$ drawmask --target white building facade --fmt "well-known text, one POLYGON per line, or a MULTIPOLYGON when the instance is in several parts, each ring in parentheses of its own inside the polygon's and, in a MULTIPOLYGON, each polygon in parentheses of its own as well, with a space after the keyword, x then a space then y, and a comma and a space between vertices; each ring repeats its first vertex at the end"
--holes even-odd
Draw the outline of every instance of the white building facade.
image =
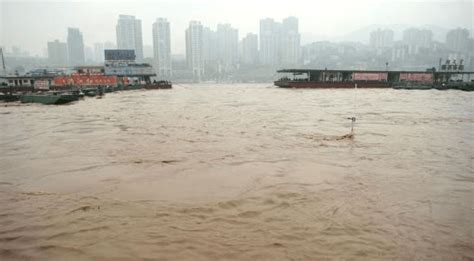
POLYGON ((48 59, 50 64, 54 66, 67 66, 68 64, 68 52, 67 43, 63 42, 58 41, 60 40, 55 40, 55 41, 47 43, 48 59))
POLYGON ((260 63, 264 65, 276 65, 280 62, 281 36, 281 24, 276 22, 272 18, 267 18, 260 21, 260 63))
POLYGON ((142 31, 141 20, 135 18, 135 16, 127 15, 119 15, 119 18, 116 27, 117 49, 124 49, 135 50, 137 61, 143 60, 143 42, 142 31))
POLYGON ((186 58, 188 67, 192 72, 194 82, 195 81, 200 81, 204 75, 203 42, 203 27, 201 23, 197 21, 191 21, 187 30, 186 31, 186 58))
POLYGON ((300 42, 301 37, 299 31, 298 19, 295 17, 289 17, 284 19, 282 23, 281 48, 281 64, 288 65, 297 65, 300 61, 300 52, 301 46, 300 42))
POLYGON ((153 48, 154 64, 158 79, 170 79, 172 76, 171 44, 170 29, 170 23, 164 18, 158 18, 155 23, 153 23, 152 31, 153 39, 153 48))
POLYGON ((371 32, 370 35, 370 44, 373 48, 377 48, 377 49, 381 48, 385 48, 392 47, 394 43, 394 31, 389 29, 381 30, 382 29, 378 29, 376 30, 371 32))
POLYGON ((243 64, 254 65, 258 63, 258 37, 256 34, 248 33, 242 40, 242 54, 241 61, 243 64))
POLYGON ((220 64, 224 71, 229 71, 233 69, 236 65, 238 61, 238 29, 232 28, 230 24, 219 24, 217 27, 217 56, 220 64))
POLYGON ((70 66, 83 65, 85 62, 85 58, 84 47, 83 36, 79 29, 77 28, 68 28, 67 44, 68 54, 68 61, 70 66))

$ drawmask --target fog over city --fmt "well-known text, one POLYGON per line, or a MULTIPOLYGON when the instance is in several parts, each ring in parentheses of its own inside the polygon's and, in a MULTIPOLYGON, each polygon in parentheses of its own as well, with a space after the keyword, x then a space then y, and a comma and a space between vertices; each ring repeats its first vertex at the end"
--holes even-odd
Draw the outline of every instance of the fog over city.
MULTIPOLYGON (((158 59, 153 40, 152 25, 159 18, 165 18, 169 24, 169 51, 173 61, 172 78, 189 78, 190 72, 189 49, 187 53, 185 32, 193 20, 199 22, 204 30, 209 29, 211 33, 219 31, 218 24, 229 24, 231 30, 237 30, 237 37, 231 36, 231 47, 224 43, 226 51, 219 49, 216 38, 216 48, 204 43, 203 49, 216 50, 216 58, 210 50, 210 56, 203 50, 202 75, 199 79, 211 79, 240 70, 233 78, 240 78, 246 64, 269 66, 268 72, 280 67, 325 67, 370 69, 382 67, 388 62, 398 69, 422 69, 437 66, 439 59, 462 59, 467 68, 471 68, 473 19, 473 1, 406 1, 402 0, 358 1, 331 1, 311 2, 300 0, 290 1, 225 1, 207 0, 149 1, 145 0, 133 1, 10 1, 0 0, 0 44, 3 48, 7 66, 12 70, 21 65, 26 70, 39 66, 51 66, 78 65, 77 63, 52 61, 48 49, 48 42, 58 41, 66 43, 68 39, 68 28, 77 28, 82 36, 84 58, 80 65, 103 63, 103 49, 117 48, 117 22, 120 15, 134 16, 141 24, 140 50, 137 59, 157 67, 158 59), (262 57, 265 47, 261 36, 263 19, 272 18, 277 26, 289 17, 296 18, 293 22, 294 43, 279 43, 270 54, 280 57, 271 62, 262 57), (246 54, 245 40, 248 33, 256 34, 256 42, 249 43, 258 49, 246 54), (452 38, 464 38, 463 43, 447 44, 447 33, 454 29, 463 30, 453 34, 452 38), (423 39, 411 39, 406 29, 426 30, 423 39), (286 54, 282 50, 294 48, 293 57, 285 61, 286 54), (382 42, 374 43, 376 36, 370 34, 380 29, 382 42), (417 62, 405 60, 410 56, 422 53, 421 57, 416 58, 417 62), (31 57, 37 59, 18 62, 14 57, 31 57), (226 52, 231 61, 226 61, 219 53, 226 52), (378 61, 363 61, 369 55, 378 61), (251 56, 259 57, 254 61, 248 61, 251 56)), ((412 35, 421 35, 417 31, 412 31, 412 35)), ((248 80, 259 80, 249 75, 248 80)), ((279 39, 286 36, 276 33, 279 39)), ((126 49, 120 43, 118 49, 126 49)))
POLYGON ((350 40, 351 33, 371 25, 391 26, 389 25, 422 26, 431 25, 447 29, 454 27, 465 27, 472 30, 473 5, 471 1, 402 1, 398 0, 360 1, 319 1, 310 2, 302 0, 291 1, 291 5, 286 1, 252 1, 248 0, 234 1, 201 0, 115 1, 110 0, 94 1, 20 1, 0 0, 1 17, 0 24, 1 28, 0 37, 2 46, 20 46, 34 55, 42 55, 45 42, 54 39, 66 40, 66 27, 79 27, 83 32, 86 45, 91 45, 95 42, 115 41, 115 27, 118 14, 131 14, 142 20, 144 44, 152 44, 151 33, 151 25, 157 17, 165 17, 171 22, 173 53, 185 53, 184 32, 190 20, 198 20, 207 26, 214 27, 219 23, 230 23, 239 30, 240 38, 249 32, 257 33, 260 19, 268 17, 279 19, 292 15, 299 18, 303 44, 320 40, 350 40))

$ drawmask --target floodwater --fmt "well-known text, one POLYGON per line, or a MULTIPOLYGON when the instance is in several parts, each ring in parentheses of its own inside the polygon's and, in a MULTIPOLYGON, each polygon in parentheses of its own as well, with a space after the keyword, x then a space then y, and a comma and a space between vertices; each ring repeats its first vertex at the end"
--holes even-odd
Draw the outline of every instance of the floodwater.
POLYGON ((132 91, 108 94, 103 99, 89 98, 74 104, 61 106, 1 104, 0 117, 0 260, 38 259, 43 260, 124 260, 147 259, 182 260, 472 260, 474 256, 473 232, 474 226, 474 174, 473 170, 474 126, 473 93, 457 91, 353 90, 303 90, 281 89, 264 84, 210 85, 177 85, 171 90, 132 91), (355 114, 357 118, 353 138, 348 137, 351 117, 355 114))

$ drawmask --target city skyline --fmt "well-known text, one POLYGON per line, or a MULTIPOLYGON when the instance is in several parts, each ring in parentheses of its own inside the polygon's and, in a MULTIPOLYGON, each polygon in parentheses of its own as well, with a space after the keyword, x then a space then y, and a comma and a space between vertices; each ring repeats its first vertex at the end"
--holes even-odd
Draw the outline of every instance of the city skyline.
MULTIPOLYGON (((36 1, 26 4, 21 2, 3 1, 0 5, 2 16, 1 22, 0 45, 7 47, 18 46, 34 55, 43 55, 46 42, 56 39, 65 42, 64 27, 78 27, 84 34, 85 45, 93 47, 98 42, 116 41, 115 27, 119 13, 132 15, 142 20, 143 45, 152 45, 152 25, 157 17, 166 17, 172 26, 171 38, 172 54, 185 54, 185 42, 181 33, 186 29, 189 21, 198 20, 205 26, 216 28, 218 24, 230 24, 239 31, 239 40, 249 33, 259 33, 259 20, 269 17, 278 20, 291 16, 296 16, 300 21, 301 44, 305 44, 322 40, 329 40, 333 41, 348 40, 353 33, 366 27, 376 25, 382 28, 392 25, 403 26, 404 24, 421 28, 431 25, 446 30, 456 27, 466 28, 472 32, 472 4, 464 1, 424 2, 409 3, 405 1, 386 1, 384 6, 359 3, 359 7, 349 2, 337 1, 333 3, 317 6, 312 15, 310 11, 301 11, 295 12, 293 8, 282 8, 282 3, 277 1, 270 7, 258 2, 249 12, 245 19, 239 18, 231 14, 232 8, 244 8, 230 0, 228 5, 211 1, 192 2, 188 1, 179 1, 175 3, 163 2, 158 1, 159 11, 153 9, 145 10, 129 2, 120 2, 111 7, 111 1, 62 3, 36 1), (360 17, 356 14, 343 17, 336 11, 338 7, 342 2, 345 8, 352 8, 355 12, 364 6, 367 10, 366 17, 360 17), (43 16, 61 11, 59 17, 64 20, 63 26, 55 24, 50 18, 41 20, 43 16), (426 8, 430 9, 430 15, 408 16, 407 8, 414 12, 420 12, 426 8), (222 12, 210 17, 204 14, 217 8, 222 8, 222 12), (78 16, 81 10, 87 11, 92 19, 84 19, 78 16), (375 14, 387 14, 384 20, 375 19, 375 14), (324 9, 335 10, 332 15, 324 14, 324 9), (390 7, 397 4, 402 6, 394 11, 390 11, 390 7), (27 35, 36 36, 27 41, 20 40, 27 35), (199 6, 195 12, 190 13, 189 7, 199 6), (73 9, 74 15, 67 15, 73 9), (13 32, 10 28, 15 28, 19 30, 13 32)), ((439 38, 435 31, 434 39, 439 38)), ((302 3, 296 0, 295 5, 302 3)), ((370 40, 366 36, 365 43, 370 40)), ((351 39, 357 42, 361 39, 351 39)), ((152 3, 147 3, 152 7, 152 3)))
MULTIPOLYGON (((146 52, 146 57, 137 54, 137 62, 144 62, 153 66, 158 79, 191 79, 196 82, 212 80, 247 79, 256 79, 258 74, 251 73, 260 67, 269 72, 276 68, 344 68, 375 69, 388 68, 389 63, 394 68, 411 70, 415 69, 420 70, 437 66, 439 58, 463 60, 468 69, 473 68, 474 58, 471 46, 474 46, 474 39, 469 38, 469 30, 460 28, 452 29, 445 34, 445 39, 440 42, 434 41, 432 30, 413 27, 401 31, 401 38, 395 39, 395 30, 378 28, 367 33, 370 43, 318 41, 302 45, 300 41, 299 19, 291 16, 278 21, 271 18, 261 19, 259 34, 248 33, 241 41, 238 29, 229 24, 218 24, 215 30, 197 21, 191 21, 185 32, 186 45, 185 66, 179 63, 181 59, 171 52, 170 36, 172 26, 166 18, 157 18, 153 26, 153 46, 141 44, 141 27, 140 20, 134 16, 119 14, 117 26, 117 40, 122 42, 119 46, 110 42, 102 43, 95 43, 93 47, 83 45, 82 32, 76 28, 68 28, 68 38, 72 33, 74 41, 63 43, 57 40, 48 42, 48 60, 41 62, 36 66, 57 66, 98 65, 103 64, 103 50, 115 48, 146 52), (71 51, 67 46, 77 47, 82 45, 82 53, 76 54, 79 50, 71 51), (66 45, 67 57, 64 57, 64 45, 66 45)), ((25 54, 17 46, 13 51, 13 55, 25 54)))
MULTIPOLYGON (((317 42, 329 42, 340 43, 349 42, 365 44, 376 47, 372 41, 374 40, 374 33, 391 33, 390 39, 392 45, 398 42, 408 42, 406 33, 411 33, 411 35, 422 34, 418 36, 423 38, 429 37, 430 41, 435 42, 446 43, 446 38, 449 32, 460 29, 464 31, 468 38, 473 39, 473 35, 468 28, 461 27, 443 28, 443 34, 438 35, 437 39, 434 37, 435 33, 428 26, 390 25, 383 26, 377 25, 370 25, 365 28, 361 28, 356 31, 367 31, 366 37, 366 41, 356 40, 358 39, 332 40, 321 39, 310 42, 300 42, 300 46, 311 44, 317 42), (399 27, 404 29, 393 30, 392 27, 399 27), (425 36, 428 32, 429 36, 425 36)), ((47 40, 44 45, 40 54, 32 54, 29 49, 25 49, 20 45, 0 45, 6 54, 12 54, 21 56, 40 57, 48 57, 48 43, 58 41, 67 43, 69 28, 65 28, 64 37, 52 38, 47 40)), ((93 57, 95 61, 103 60, 103 53, 97 55, 96 50, 111 49, 135 49, 134 47, 124 46, 118 46, 116 41, 94 42, 91 44, 86 44, 86 38, 83 36, 84 49, 89 48, 93 49, 93 57), (97 46, 103 46, 100 48, 97 46), (96 57, 102 57, 99 59, 96 57)), ((153 44, 153 30, 149 33, 152 37, 152 43, 143 43, 141 52, 144 58, 154 58, 153 44), (147 53, 147 48, 149 48, 147 53)), ((243 35, 238 32, 238 40, 239 44, 243 43, 249 35, 253 35, 257 37, 258 47, 259 52, 261 48, 260 43, 260 29, 256 32, 250 32, 243 35)), ((203 30, 212 30, 215 34, 218 27, 222 25, 231 25, 227 24, 218 23, 214 29, 203 23, 203 30)), ((186 44, 183 53, 170 51, 172 56, 186 56, 186 44)), ((165 19, 169 25, 170 23, 167 18, 159 17, 155 19, 165 19)), ((80 28, 72 28, 79 30, 82 36, 84 33, 80 28)), ((272 18, 262 18, 260 21, 269 19, 276 20, 272 18)), ((299 18, 290 16, 282 19, 293 18, 299 18)), ((171 50, 176 50, 175 46, 172 47, 171 50)), ((170 29, 170 35, 174 31, 170 29)), ((199 20, 192 20, 202 23, 199 20)), ((123 15, 127 17, 132 15, 123 15)), ((118 39, 116 34, 115 39, 118 39)), ((182 38, 185 42, 185 37, 182 38)), ((121 13, 118 17, 122 15, 121 13)))

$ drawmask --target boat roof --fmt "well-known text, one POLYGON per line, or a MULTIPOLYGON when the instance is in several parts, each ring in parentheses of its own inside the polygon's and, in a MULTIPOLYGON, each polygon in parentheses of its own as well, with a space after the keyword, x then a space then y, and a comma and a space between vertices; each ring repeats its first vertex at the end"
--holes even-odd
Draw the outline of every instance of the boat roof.
MULTIPOLYGON (((386 72, 395 73, 429 73, 434 72, 430 70, 421 71, 409 70, 354 70, 342 69, 344 70, 332 69, 282 69, 277 71, 279 73, 292 73, 294 74, 313 73, 327 72, 334 73, 340 72, 343 73, 388 73, 386 72)), ((474 71, 434 71, 435 72, 433 73, 446 74, 474 74, 474 71)))
POLYGON ((76 66, 73 68, 78 69, 92 69, 96 68, 97 69, 101 69, 105 67, 106 66, 100 65, 82 65, 80 66, 76 66))
POLYGON ((23 79, 52 79, 58 75, 4 75, 0 75, 0 78, 8 80, 23 79))

